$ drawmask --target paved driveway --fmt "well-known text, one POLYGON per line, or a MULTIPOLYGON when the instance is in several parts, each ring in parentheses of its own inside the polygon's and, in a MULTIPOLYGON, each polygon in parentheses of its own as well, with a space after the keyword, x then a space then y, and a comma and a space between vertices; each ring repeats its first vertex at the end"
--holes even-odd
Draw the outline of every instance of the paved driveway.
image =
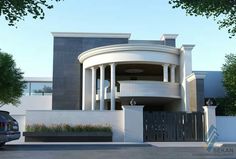
POLYGON ((190 147, 185 147, 171 148, 151 146, 152 145, 144 145, 7 145, 0 149, 0 159, 96 159, 119 159, 117 158, 127 159, 179 159, 177 158, 184 159, 189 159, 220 158, 236 158, 236 147, 230 146, 219 149, 215 149, 214 152, 208 152, 205 148, 201 147, 196 148, 190 147))

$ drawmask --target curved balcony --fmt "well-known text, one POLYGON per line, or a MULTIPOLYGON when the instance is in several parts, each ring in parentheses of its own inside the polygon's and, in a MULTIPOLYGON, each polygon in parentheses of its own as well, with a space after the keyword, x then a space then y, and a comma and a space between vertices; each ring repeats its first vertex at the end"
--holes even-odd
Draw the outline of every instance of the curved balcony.
POLYGON ((180 84, 178 83, 174 83, 155 81, 139 81, 129 80, 127 81, 118 81, 120 84, 120 92, 119 96, 122 97, 160 97, 177 98, 181 98, 180 91, 180 84))

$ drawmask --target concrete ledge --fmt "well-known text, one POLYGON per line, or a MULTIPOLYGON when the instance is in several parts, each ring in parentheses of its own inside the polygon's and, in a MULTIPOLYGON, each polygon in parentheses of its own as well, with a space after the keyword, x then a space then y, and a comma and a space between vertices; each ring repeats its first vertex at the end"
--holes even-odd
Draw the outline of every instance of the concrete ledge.
POLYGON ((204 142, 144 142, 154 146, 159 147, 207 147, 207 144, 204 142))
MULTIPOLYGON (((205 142, 145 142, 145 144, 149 144, 153 146, 160 147, 207 147, 207 143, 205 142)), ((232 146, 235 146, 236 148, 236 142, 216 142, 214 145, 214 147, 230 146, 228 145, 232 146)))
POLYGON ((125 145, 130 146, 134 145, 151 146, 151 145, 147 143, 135 142, 22 142, 18 143, 14 142, 9 142, 5 144, 8 145, 82 145, 80 146, 85 145, 119 145, 117 146, 121 145, 125 145))

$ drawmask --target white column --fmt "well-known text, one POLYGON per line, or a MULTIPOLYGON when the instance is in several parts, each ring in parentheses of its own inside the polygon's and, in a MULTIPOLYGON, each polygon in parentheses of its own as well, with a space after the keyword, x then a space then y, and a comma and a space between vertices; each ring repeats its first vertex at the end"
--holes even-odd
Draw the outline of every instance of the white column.
POLYGON ((83 71, 83 83, 82 88, 83 86, 82 95, 82 110, 91 110, 91 99, 92 89, 91 85, 92 81, 92 73, 91 73, 92 71, 88 68, 84 68, 83 71))
POLYGON ((82 82, 82 109, 84 112, 85 108, 85 92, 86 86, 85 88, 86 84, 85 72, 85 68, 83 68, 83 74, 82 72, 83 76, 82 79, 83 77, 82 82))
POLYGON ((94 67, 91 68, 92 72, 92 93, 91 98, 92 106, 92 110, 95 110, 96 104, 96 68, 94 67))
POLYGON ((182 87, 181 88, 182 107, 182 111, 186 111, 189 112, 190 110, 190 101, 188 84, 186 79, 192 72, 192 50, 194 46, 195 45, 183 45, 180 50, 180 69, 179 67, 180 73, 180 82, 182 87))
POLYGON ((168 68, 169 64, 163 64, 163 82, 168 82, 168 68))
POLYGON ((106 66, 102 65, 100 67, 100 111, 103 111, 104 109, 104 87, 105 73, 105 67, 106 66))
POLYGON ((110 98, 111 101, 111 111, 114 111, 115 109, 115 63, 113 63, 110 65, 111 69, 111 73, 110 86, 111 89, 109 90, 111 90, 110 95, 111 100, 110 98))
POLYGON ((175 83, 175 71, 176 65, 171 65, 171 82, 174 83, 175 83))

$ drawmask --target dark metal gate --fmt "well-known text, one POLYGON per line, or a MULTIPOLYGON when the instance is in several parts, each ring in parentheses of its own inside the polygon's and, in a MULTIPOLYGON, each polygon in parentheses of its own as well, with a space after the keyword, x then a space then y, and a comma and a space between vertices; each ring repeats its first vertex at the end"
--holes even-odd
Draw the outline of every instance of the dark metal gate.
POLYGON ((143 127, 144 131, 144 141, 155 142, 181 141, 204 141, 204 114, 201 112, 185 113, 187 112, 165 112, 151 111, 153 112, 144 111, 144 117, 143 115, 144 123, 143 127))

